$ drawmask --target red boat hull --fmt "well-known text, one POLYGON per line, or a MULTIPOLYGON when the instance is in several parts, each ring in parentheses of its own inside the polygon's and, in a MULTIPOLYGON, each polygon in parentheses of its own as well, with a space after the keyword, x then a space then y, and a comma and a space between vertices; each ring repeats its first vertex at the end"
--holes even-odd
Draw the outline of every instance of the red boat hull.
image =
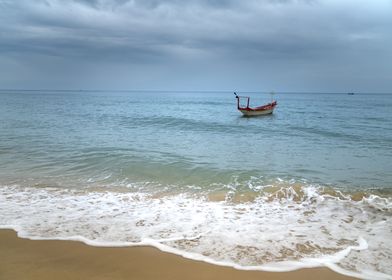
POLYGON ((237 107, 238 109, 243 115, 248 116, 252 116, 265 115, 272 114, 274 109, 277 105, 277 101, 274 101, 270 103, 257 107, 251 108, 253 107, 246 106, 248 107, 241 107, 239 104, 239 97, 237 107))

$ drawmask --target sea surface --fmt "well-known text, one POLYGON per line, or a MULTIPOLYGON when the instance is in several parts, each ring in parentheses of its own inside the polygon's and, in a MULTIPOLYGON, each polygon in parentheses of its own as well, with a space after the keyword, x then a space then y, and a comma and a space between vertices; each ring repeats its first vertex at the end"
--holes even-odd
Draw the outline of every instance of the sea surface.
MULTIPOLYGON (((339 273, 369 279, 392 279, 392 94, 276 93, 277 107, 271 116, 244 118, 236 109, 236 100, 232 92, 64 91, 13 91, 1 90, 0 95, 0 228, 14 228, 20 236, 35 239, 79 240, 94 246, 132 246, 149 245, 193 259, 248 270, 285 271, 306 267, 326 266, 339 273)), ((256 106, 271 101, 268 93, 241 92, 251 97, 251 105, 256 106)))

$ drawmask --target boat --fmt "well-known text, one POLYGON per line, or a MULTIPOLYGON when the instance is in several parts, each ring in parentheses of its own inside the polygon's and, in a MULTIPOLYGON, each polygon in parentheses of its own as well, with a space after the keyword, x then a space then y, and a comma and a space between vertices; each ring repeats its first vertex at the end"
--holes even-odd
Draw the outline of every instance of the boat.
POLYGON ((256 116, 272 114, 274 109, 277 105, 277 101, 273 100, 269 103, 256 107, 250 107, 249 105, 250 101, 250 97, 246 96, 240 96, 235 93, 237 92, 233 92, 237 100, 237 109, 245 116, 256 116), (242 98, 247 99, 246 106, 246 107, 241 106, 240 103, 240 99, 242 98))

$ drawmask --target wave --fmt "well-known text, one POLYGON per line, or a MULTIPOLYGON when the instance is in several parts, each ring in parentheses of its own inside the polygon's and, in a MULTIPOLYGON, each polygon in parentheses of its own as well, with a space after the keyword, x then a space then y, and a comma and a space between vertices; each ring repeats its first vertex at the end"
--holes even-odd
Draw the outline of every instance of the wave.
POLYGON ((81 189, 54 187, 28 187, 17 185, 0 187, 0 228, 14 228, 22 238, 41 239, 77 240, 93 246, 133 246, 148 245, 189 258, 246 270, 285 271, 307 267, 326 266, 340 273, 356 277, 374 279, 392 279, 392 273, 390 233, 392 229, 392 197, 389 192, 383 194, 371 192, 345 192, 331 188, 286 182, 278 179, 274 185, 251 185, 247 190, 237 189, 231 185, 210 191, 192 186, 174 191, 169 188, 159 192, 152 192, 142 188, 97 188, 81 189))

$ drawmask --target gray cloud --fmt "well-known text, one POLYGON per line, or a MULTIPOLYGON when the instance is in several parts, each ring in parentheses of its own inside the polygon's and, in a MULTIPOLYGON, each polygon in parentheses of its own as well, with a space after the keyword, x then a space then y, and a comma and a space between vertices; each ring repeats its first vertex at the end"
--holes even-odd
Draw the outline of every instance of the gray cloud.
MULTIPOLYGON (((374 79, 374 84, 360 85, 364 89, 374 87, 376 83, 383 84, 383 91, 391 89, 391 84, 382 79, 391 74, 391 66, 386 65, 386 60, 392 57, 392 35, 390 29, 392 25, 392 1, 382 0, 372 3, 368 1, 306 0, 251 0, 247 1, 219 0, 186 1, 172 0, 168 1, 148 0, 85 0, 63 1, 58 0, 16 1, 0 0, 0 58, 20 67, 28 63, 28 69, 41 68, 49 69, 60 77, 74 64, 88 72, 93 68, 98 80, 100 75, 95 69, 107 67, 131 73, 138 73, 139 78, 148 73, 158 86, 166 87, 164 81, 171 80, 170 86, 175 84, 178 76, 188 81, 198 76, 203 89, 227 87, 207 79, 205 73, 218 76, 223 72, 228 75, 235 75, 239 85, 258 86, 256 78, 250 82, 246 76, 254 72, 274 80, 295 85, 295 90, 310 89, 305 86, 301 89, 294 81, 286 82, 290 75, 285 72, 295 70, 293 65, 303 67, 303 76, 297 77, 304 84, 320 84, 320 90, 328 90, 326 81, 336 81, 330 90, 337 90, 353 83, 349 73, 340 73, 348 78, 346 86, 342 77, 337 78, 331 73, 333 69, 347 68, 347 63, 352 64, 353 69, 364 69, 357 76, 365 76, 380 62, 383 70, 379 79, 374 79), (307 81, 313 72, 326 73, 325 80, 307 81), (238 66, 244 67, 242 77, 235 72, 227 71, 227 67, 238 66), (167 77, 167 69, 176 69, 182 74, 167 77)), ((122 80, 111 84, 119 84, 123 87, 131 87, 133 83, 122 80)), ((13 84, 8 80, 2 84, 13 84)), ((68 80, 64 77, 64 85, 68 80)))

